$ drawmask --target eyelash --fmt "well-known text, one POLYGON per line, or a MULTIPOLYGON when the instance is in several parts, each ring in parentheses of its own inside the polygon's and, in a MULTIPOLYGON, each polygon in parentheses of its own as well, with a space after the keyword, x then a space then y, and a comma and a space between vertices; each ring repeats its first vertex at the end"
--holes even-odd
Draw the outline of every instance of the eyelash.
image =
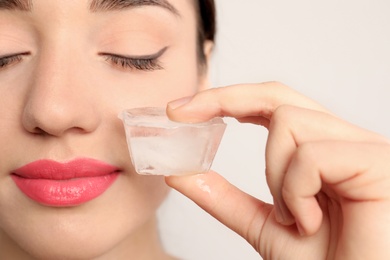
POLYGON ((21 56, 28 55, 28 53, 19 53, 21 54, 16 54, 8 56, 2 57, 0 57, 0 70, 5 69, 5 68, 20 62, 24 58, 21 56))
POLYGON ((158 60, 158 57, 146 58, 130 58, 112 54, 101 54, 105 56, 105 60, 108 62, 123 69, 137 70, 144 71, 150 71, 159 70, 163 69, 158 60))
MULTIPOLYGON (((144 71, 151 71, 164 69, 161 65, 158 60, 159 56, 166 50, 161 50, 158 54, 154 55, 136 58, 131 58, 113 54, 102 54, 100 55, 105 56, 105 60, 110 63, 123 69, 137 70, 144 71)), ((1 70, 18 63, 22 61, 23 57, 21 57, 30 54, 28 53, 19 53, 21 54, 16 54, 3 57, 0 57, 0 70, 1 70)))

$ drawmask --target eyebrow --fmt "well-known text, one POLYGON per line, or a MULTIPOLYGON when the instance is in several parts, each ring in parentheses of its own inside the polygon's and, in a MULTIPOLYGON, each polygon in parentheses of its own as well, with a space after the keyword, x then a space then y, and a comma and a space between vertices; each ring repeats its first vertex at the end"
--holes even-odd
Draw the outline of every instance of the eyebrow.
MULTIPOLYGON (((180 14, 176 8, 166 0, 92 0, 90 6, 90 10, 93 12, 98 12, 120 10, 144 6, 158 6, 163 8, 169 11, 177 16, 180 16, 180 14)), ((0 10, 9 10, 32 11, 32 0, 0 0, 0 10)))
POLYGON ((0 0, 0 10, 14 10, 27 11, 31 11, 32 9, 32 1, 30 0, 0 0))
POLYGON ((92 0, 90 6, 90 10, 93 12, 98 12, 111 11, 120 10, 145 6, 156 6, 161 7, 169 11, 175 15, 180 17, 180 14, 176 8, 166 0, 92 0))

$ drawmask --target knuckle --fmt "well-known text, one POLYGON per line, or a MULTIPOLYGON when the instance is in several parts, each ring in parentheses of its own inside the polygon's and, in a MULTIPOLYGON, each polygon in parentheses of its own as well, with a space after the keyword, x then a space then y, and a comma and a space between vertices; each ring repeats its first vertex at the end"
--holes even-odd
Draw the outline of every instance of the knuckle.
POLYGON ((277 124, 279 123, 286 124, 290 124, 288 123, 295 119, 295 107, 290 105, 284 104, 279 106, 278 106, 273 113, 272 117, 271 118, 271 123, 273 122, 277 124))
POLYGON ((297 148, 296 152, 295 159, 299 163, 312 163, 315 161, 316 155, 315 157, 315 152, 317 144, 313 142, 307 142, 302 144, 297 148))
MULTIPOLYGON (((307 143, 300 144, 297 148, 293 157, 293 162, 297 168, 302 168, 306 169, 307 172, 314 173, 318 168, 319 170, 319 161, 318 149, 322 146, 323 142, 305 142, 307 143)), ((300 172, 299 174, 305 174, 300 172)))

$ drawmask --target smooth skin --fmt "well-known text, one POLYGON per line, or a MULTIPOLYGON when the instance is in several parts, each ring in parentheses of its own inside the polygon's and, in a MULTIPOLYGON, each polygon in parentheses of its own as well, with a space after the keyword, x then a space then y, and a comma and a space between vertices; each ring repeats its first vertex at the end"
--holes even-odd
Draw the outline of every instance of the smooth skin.
POLYGON ((207 73, 200 73, 197 52, 197 22, 193 1, 169 0, 181 17, 160 6, 151 6, 139 1, 140 6, 115 10, 91 11, 89 0, 32 0, 32 9, 28 11, 1 9, 0 17, 0 259, 12 260, 49 259, 95 260, 128 259, 171 259, 161 244, 156 217, 156 211, 169 192, 162 176, 143 176, 136 174, 131 162, 126 142, 124 127, 117 115, 125 109, 148 106, 165 106, 168 101, 182 96, 191 95, 207 86, 207 73), (30 199, 16 186, 11 177, 14 170, 34 161, 47 159, 64 162, 80 158, 91 158, 116 166, 120 171, 119 177, 101 196, 80 205, 69 207, 54 207, 40 204, 30 199), (160 53, 159 58, 147 59, 139 57, 153 57, 160 53), (133 63, 147 66, 134 66, 133 63))
POLYGON ((271 82, 260 84, 238 85, 207 90, 190 97, 171 102, 167 108, 169 116, 175 121, 196 122, 204 121, 216 116, 227 116, 236 118, 239 122, 248 122, 265 126, 270 131, 266 148, 266 172, 267 182, 274 200, 274 205, 268 204, 241 191, 215 172, 190 176, 165 178, 168 184, 191 199, 220 221, 246 239, 259 253, 265 259, 390 259, 388 244, 390 240, 390 152, 389 140, 377 134, 355 126, 336 117, 319 105, 280 83, 271 82), (211 192, 203 191, 206 184, 211 192))

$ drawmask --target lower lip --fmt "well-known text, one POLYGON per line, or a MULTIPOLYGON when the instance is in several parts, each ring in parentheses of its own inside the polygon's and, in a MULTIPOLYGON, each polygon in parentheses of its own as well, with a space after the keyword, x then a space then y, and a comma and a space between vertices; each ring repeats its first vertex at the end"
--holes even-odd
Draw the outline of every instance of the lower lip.
POLYGON ((119 173, 115 172, 110 174, 102 176, 78 178, 75 179, 65 180, 35 179, 24 178, 17 175, 12 175, 12 178, 20 190, 31 199, 41 204, 59 207, 76 206, 87 202, 97 197, 106 191, 113 183, 119 175, 119 173))

